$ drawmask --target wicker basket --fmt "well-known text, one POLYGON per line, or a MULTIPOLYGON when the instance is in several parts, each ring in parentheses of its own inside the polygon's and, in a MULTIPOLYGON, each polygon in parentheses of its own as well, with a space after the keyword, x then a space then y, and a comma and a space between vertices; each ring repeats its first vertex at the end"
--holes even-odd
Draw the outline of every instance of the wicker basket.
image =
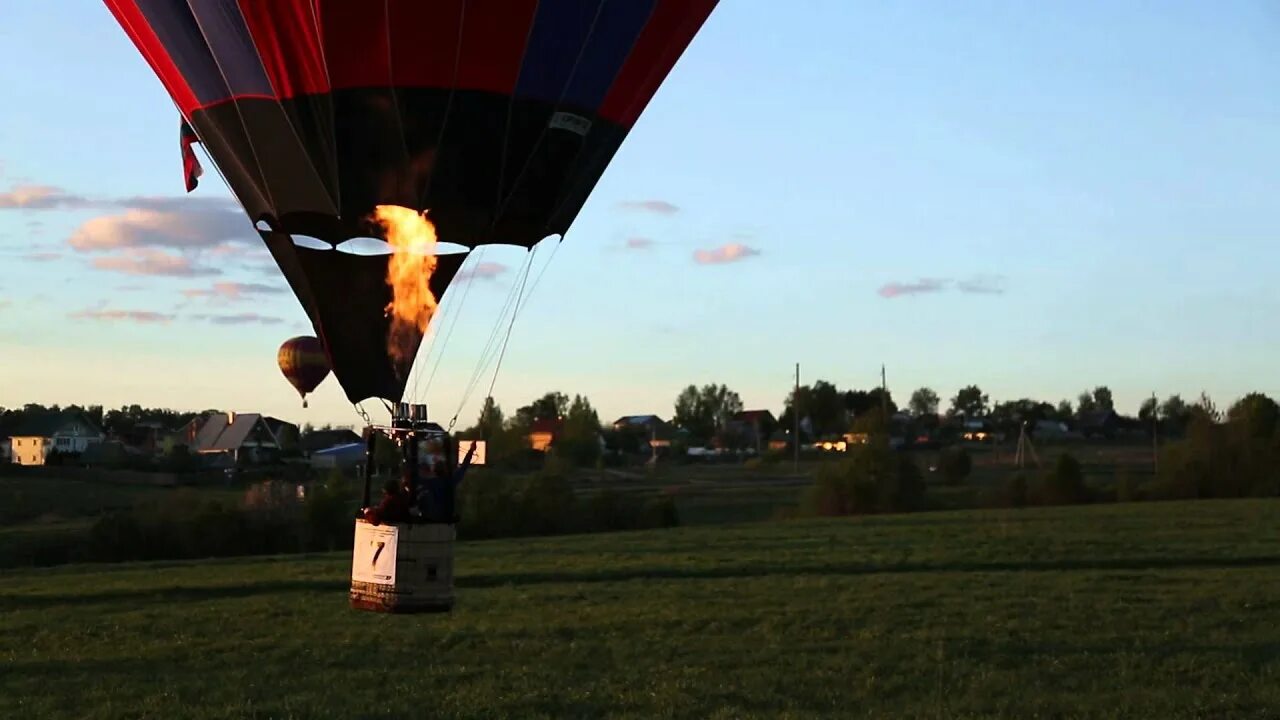
POLYGON ((453 560, 456 531, 454 525, 433 523, 374 525, 362 519, 356 519, 350 602, 352 608, 390 613, 449 612, 454 606, 453 560))

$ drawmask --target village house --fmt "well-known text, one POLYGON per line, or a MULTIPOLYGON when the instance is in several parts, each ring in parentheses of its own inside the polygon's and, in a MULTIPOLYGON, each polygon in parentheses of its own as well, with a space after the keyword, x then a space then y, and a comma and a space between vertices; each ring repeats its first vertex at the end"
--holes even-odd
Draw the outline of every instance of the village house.
POLYGON ((300 449, 304 456, 310 457, 319 452, 348 445, 364 443, 361 436, 350 429, 344 428, 337 429, 325 429, 313 430, 303 435, 300 441, 300 449))
POLYGON ((91 445, 104 440, 104 434, 84 413, 77 411, 62 411, 37 414, 23 419, 22 423, 12 434, 9 441, 11 462, 22 465, 44 465, 52 453, 78 456, 91 445))
POLYGON ((777 425, 777 421, 770 410, 744 410, 733 415, 725 427, 728 432, 741 438, 744 445, 759 452, 763 452, 765 441, 772 436, 777 425))
POLYGON ((553 444, 563 428, 563 419, 558 417, 538 419, 533 422, 528 437, 531 448, 536 451, 544 452, 553 444))
POLYGON ((204 422, 188 446, 192 452, 208 458, 218 464, 257 464, 276 461, 288 444, 290 435, 297 437, 297 427, 289 423, 255 413, 213 413, 204 422))
POLYGON ((613 429, 618 432, 633 432, 641 436, 650 449, 670 447, 674 434, 670 425, 658 416, 651 414, 637 415, 624 416, 613 422, 613 429))

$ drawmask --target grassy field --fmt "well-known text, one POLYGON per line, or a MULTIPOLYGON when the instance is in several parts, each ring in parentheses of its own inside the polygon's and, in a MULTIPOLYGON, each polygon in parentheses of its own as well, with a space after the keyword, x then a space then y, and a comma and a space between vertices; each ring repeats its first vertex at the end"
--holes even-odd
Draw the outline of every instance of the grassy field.
POLYGON ((465 544, 459 549, 458 608, 451 615, 396 617, 348 611, 345 596, 349 559, 343 555, 0 572, 0 717, 298 717, 1021 717, 1274 717, 1280 698, 1280 501, 1199 501, 1006 511, 943 512, 909 516, 692 528, 652 532, 465 544))

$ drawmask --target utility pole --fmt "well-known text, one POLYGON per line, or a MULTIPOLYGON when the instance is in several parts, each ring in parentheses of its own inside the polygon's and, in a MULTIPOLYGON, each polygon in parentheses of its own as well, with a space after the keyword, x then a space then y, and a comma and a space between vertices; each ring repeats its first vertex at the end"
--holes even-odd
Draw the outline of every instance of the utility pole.
POLYGON ((886 427, 889 421, 887 388, 885 366, 882 362, 882 381, 881 388, 882 392, 881 396, 882 402, 882 414, 886 427))
POLYGON ((794 434, 793 438, 794 454, 794 470, 798 474, 799 459, 800 451, 799 391, 800 387, 800 365, 797 361, 795 368, 795 388, 793 396, 793 412, 794 434))
POLYGON ((1152 396, 1152 444, 1153 454, 1152 458, 1153 466, 1153 473, 1158 474, 1158 406, 1155 393, 1153 391, 1152 396))

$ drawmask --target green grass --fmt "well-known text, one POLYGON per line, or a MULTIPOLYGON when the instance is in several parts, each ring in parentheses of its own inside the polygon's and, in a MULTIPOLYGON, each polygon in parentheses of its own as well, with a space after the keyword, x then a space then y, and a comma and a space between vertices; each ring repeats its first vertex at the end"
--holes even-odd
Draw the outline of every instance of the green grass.
POLYGON ((846 520, 812 521, 466 544, 459 548, 458 609, 446 616, 386 616, 348 610, 345 594, 350 559, 343 555, 0 572, 0 717, 299 717, 1162 717, 1263 717, 1280 705, 1280 502, 1231 501, 944 513, 846 520))

